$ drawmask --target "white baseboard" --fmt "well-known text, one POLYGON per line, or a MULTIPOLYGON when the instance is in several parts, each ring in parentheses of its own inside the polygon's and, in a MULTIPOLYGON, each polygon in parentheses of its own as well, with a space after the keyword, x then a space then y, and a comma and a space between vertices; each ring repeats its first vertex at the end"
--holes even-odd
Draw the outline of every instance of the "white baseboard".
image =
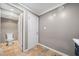
POLYGON ((29 50, 33 48, 37 45, 39 44, 37 43, 36 45, 31 48, 26 49, 22 52, 27 52, 29 50))
MULTIPOLYGON (((35 44, 38 45, 42 46, 46 48, 59 54, 63 56, 70 56, 66 54, 56 50, 46 46, 40 43, 35 44)), ((31 49, 26 49, 22 52, 26 52, 31 49)))
POLYGON ((46 48, 59 54, 63 56, 69 56, 66 54, 61 52, 51 48, 39 43, 36 45, 38 45, 42 46, 46 48))
POLYGON ((26 49, 24 50, 22 51, 24 52, 26 52, 31 49, 26 49))

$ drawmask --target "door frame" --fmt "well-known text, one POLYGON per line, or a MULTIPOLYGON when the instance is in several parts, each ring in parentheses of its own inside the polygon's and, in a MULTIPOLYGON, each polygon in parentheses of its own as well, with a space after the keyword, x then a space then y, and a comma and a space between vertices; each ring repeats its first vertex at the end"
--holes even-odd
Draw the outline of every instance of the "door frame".
POLYGON ((22 12, 19 16, 18 21, 18 36, 19 46, 21 50, 22 52, 23 50, 23 23, 22 18, 23 20, 23 16, 22 12))
MULTIPOLYGON (((30 49, 28 48, 28 35, 27 35, 27 42, 25 43, 26 40, 26 38, 25 38, 26 36, 25 36, 25 30, 26 30, 26 28, 25 28, 26 26, 25 25, 26 23, 25 23, 26 22, 26 17, 27 17, 27 19, 28 19, 28 15, 27 14, 29 12, 29 10, 27 10, 24 6, 23 9, 20 7, 17 6, 17 5, 11 3, 10 5, 12 5, 14 7, 18 8, 20 10, 23 12, 21 14, 23 14, 23 20, 22 20, 22 37, 23 39, 22 39, 22 46, 21 47, 22 47, 22 51, 28 51, 30 49), (27 44, 27 49, 25 44, 27 44), (26 10, 25 9, 26 9, 26 10), (26 10, 27 10, 27 11, 26 10)), ((38 16, 32 13, 33 15, 35 15, 36 17, 39 17, 38 16)), ((39 18, 37 18, 38 20, 39 21, 39 18)), ((40 35, 37 33, 38 36, 40 35)), ((38 30, 39 33, 39 30, 38 30)), ((28 20, 27 21, 28 22, 28 20)), ((38 25, 39 26, 39 24, 38 25)), ((38 42, 37 43, 38 44, 38 42)), ((20 4, 19 5, 20 5, 20 4)), ((22 6, 22 5, 21 5, 22 6)), ((30 13, 31 13, 31 12, 30 13)), ((39 22, 38 22, 39 23, 39 22)), ((28 29, 27 29, 28 30, 28 29)), ((28 31, 27 31, 28 32, 28 31)), ((39 37, 38 37, 39 38, 39 37)), ((37 39, 38 40, 38 39, 37 39)))
MULTIPOLYGON (((11 3, 8 4, 10 5, 22 11, 23 12, 19 15, 18 20, 20 16, 23 15, 22 18, 23 18, 22 21, 22 38, 21 42, 22 40, 22 45, 19 44, 20 48, 22 48, 21 51, 23 52, 25 49, 25 41, 24 43, 25 39, 23 38, 24 36, 24 22, 23 24, 24 20, 23 22, 24 16, 24 14, 25 10, 24 10, 16 5, 15 5, 11 3)), ((17 34, 19 35, 19 33, 17 34)), ((19 40, 19 38, 17 39, 19 40)), ((18 21, 19 23, 19 20, 18 21)), ((20 36, 18 36, 18 37, 19 37, 20 36)), ((19 41, 19 42, 20 42, 21 41, 19 41)))

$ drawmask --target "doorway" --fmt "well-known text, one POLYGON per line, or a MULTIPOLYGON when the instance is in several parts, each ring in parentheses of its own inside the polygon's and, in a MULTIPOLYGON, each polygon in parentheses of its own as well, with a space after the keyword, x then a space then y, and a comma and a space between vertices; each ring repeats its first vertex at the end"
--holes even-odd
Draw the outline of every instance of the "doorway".
POLYGON ((1 4, 0 5, 0 11, 1 9, 0 15, 1 13, 0 20, 0 31, 1 29, 0 33, 1 31, 0 35, 1 34, 0 38, 1 36, 0 43, 0 55, 18 55, 22 53, 23 48, 22 44, 23 46, 22 37, 23 39, 22 34, 22 22, 21 24, 22 20, 22 11, 19 9, 7 3, 3 3, 1 4))
MULTIPOLYGON (((17 44, 13 45, 14 48, 13 49, 12 47, 13 51, 9 51, 11 52, 5 55, 12 55, 10 54, 14 55, 18 55, 22 52, 26 51, 32 48, 38 44, 38 16, 32 13, 25 8, 19 4, 17 3, 13 4, 3 3, 4 4, 0 4, 1 5, 0 10, 1 8, 1 17, 4 17, 8 19, 12 19, 14 21, 15 20, 16 21, 17 19, 18 27, 17 25, 18 30, 17 39, 18 37, 18 46, 20 48, 17 48, 17 46, 14 45, 17 45, 17 44), (17 50, 17 51, 14 52, 14 50, 17 50), (18 51, 18 54, 15 53, 18 51), (3 11, 6 10, 5 12, 3 11), (11 13, 12 12, 14 13, 11 13)), ((12 33, 8 33, 11 34, 9 35, 13 37, 12 33)), ((10 46, 6 46, 9 47, 10 49, 10 46)), ((11 27, 13 28, 12 25, 11 27)), ((1 31, 2 33, 2 30, 1 31)))

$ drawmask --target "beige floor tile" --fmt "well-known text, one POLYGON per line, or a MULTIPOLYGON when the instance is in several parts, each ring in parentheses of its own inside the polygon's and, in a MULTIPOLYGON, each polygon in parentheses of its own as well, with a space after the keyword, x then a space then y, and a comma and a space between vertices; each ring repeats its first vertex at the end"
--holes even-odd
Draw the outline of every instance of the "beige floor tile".
POLYGON ((1 47, 3 51, 0 52, 0 55, 3 56, 55 56, 56 55, 61 56, 53 51, 47 49, 39 45, 38 45, 26 52, 23 52, 20 50, 18 40, 17 40, 13 42, 15 43, 9 46, 6 46, 6 43, 4 43, 0 44, 0 49, 1 47))

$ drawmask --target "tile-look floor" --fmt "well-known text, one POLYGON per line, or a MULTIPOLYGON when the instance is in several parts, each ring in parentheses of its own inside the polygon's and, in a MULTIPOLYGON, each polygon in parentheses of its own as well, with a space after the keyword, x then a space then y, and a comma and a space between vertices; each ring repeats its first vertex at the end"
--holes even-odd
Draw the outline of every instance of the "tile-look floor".
POLYGON ((20 50, 18 41, 17 40, 13 42, 15 43, 10 46, 6 46, 6 43, 0 44, 0 56, 61 56, 61 55, 55 52, 43 47, 39 45, 38 45, 26 52, 23 52, 20 50))

